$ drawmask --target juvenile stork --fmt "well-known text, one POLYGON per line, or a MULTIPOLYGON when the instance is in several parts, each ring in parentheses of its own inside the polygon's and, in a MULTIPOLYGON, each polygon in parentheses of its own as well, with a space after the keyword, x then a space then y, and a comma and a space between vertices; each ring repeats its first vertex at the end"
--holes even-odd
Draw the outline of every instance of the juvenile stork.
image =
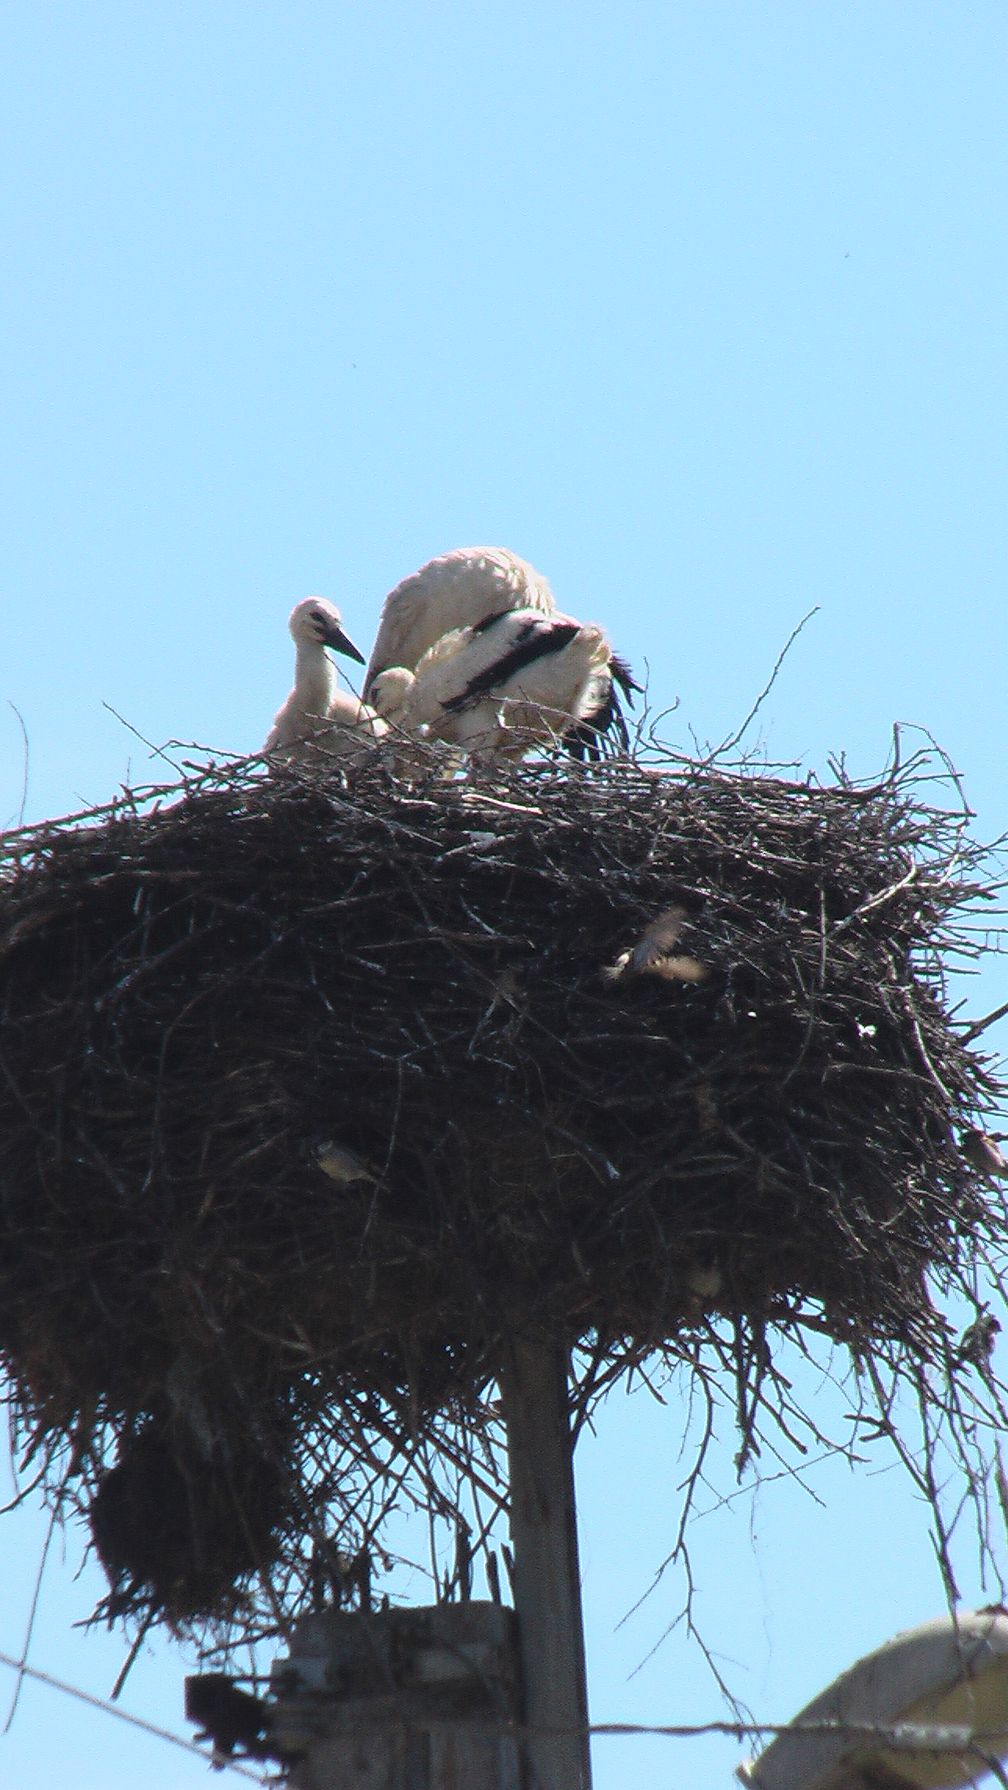
POLYGON ((313 760, 319 751, 331 754, 358 750, 366 741, 378 738, 387 731, 386 725, 369 705, 338 687, 336 670, 325 649, 330 647, 363 665, 363 656, 343 631, 340 613, 333 604, 317 596, 300 601, 290 614, 289 627, 296 649, 294 686, 275 718, 262 752, 289 760, 313 760))
POLYGON ((547 580, 527 562, 505 548, 486 547, 461 548, 432 559, 396 586, 385 599, 364 684, 364 695, 370 697, 373 680, 390 666, 415 671, 423 657, 443 636, 506 611, 530 610, 546 616, 556 613, 555 599, 547 580))
POLYGON ((635 684, 599 626, 524 607, 493 614, 471 626, 456 629, 437 640, 414 669, 394 665, 377 674, 369 690, 380 717, 404 731, 457 745, 468 751, 517 760, 538 745, 584 739, 584 748, 598 757, 600 732, 615 731, 626 745, 626 728, 613 685, 616 681, 629 697, 635 684))

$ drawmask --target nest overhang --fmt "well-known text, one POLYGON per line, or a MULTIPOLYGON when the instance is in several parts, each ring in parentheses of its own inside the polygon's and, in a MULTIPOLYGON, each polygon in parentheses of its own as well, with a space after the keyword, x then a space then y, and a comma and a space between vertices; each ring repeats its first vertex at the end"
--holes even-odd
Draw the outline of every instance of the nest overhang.
POLYGON ((304 1520, 303 1448, 313 1426, 350 1397, 414 1439, 429 1415, 452 1405, 474 1411, 509 1330, 544 1321, 618 1363, 681 1344, 717 1317, 787 1325, 801 1309, 856 1350, 883 1338, 925 1351, 932 1318, 927 1278, 949 1276, 993 1217, 988 1185, 957 1144, 997 1094, 987 1066, 948 1017, 943 977, 984 885, 958 823, 896 777, 866 790, 626 760, 578 771, 543 764, 489 780, 399 779, 381 760, 355 776, 246 772, 206 779, 167 802, 13 837, 0 901, 0 1347, 38 1446, 68 1440, 109 1569, 180 1619, 219 1608, 304 1520), (135 1566, 139 1542, 116 1542, 149 1494, 161 1448, 191 1484, 212 1477, 246 1541, 210 1571, 217 1535, 161 1572, 135 1566), (632 956, 647 927, 672 910, 676 945, 642 968, 632 956), (243 1514, 258 1458, 283 1463, 253 1524, 243 1514))

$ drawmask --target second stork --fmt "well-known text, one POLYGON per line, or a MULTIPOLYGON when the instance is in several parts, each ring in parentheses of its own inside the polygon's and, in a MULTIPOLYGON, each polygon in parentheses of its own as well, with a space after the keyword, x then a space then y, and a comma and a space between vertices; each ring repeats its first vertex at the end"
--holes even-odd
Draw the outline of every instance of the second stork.
POLYGON ((626 748, 627 732, 616 686, 630 699, 637 686, 600 627, 526 607, 488 615, 477 623, 445 633, 422 657, 414 670, 396 665, 379 672, 369 686, 369 697, 380 716, 402 730, 455 744, 469 752, 516 760, 538 746, 562 743, 574 756, 598 758, 604 737, 626 748))

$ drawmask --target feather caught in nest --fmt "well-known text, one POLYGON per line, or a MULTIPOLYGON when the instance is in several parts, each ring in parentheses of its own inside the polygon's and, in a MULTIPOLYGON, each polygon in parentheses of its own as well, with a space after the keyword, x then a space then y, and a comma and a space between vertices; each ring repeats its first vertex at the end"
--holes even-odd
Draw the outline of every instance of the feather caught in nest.
POLYGON ((364 1181, 377 1182, 380 1178, 356 1152, 330 1139, 319 1141, 315 1152, 318 1165, 327 1176, 338 1184, 350 1185, 364 1181))
POLYGON ((709 968, 693 956, 676 953, 674 949, 689 918, 685 908, 676 904, 665 909, 647 926, 634 947, 621 953, 613 965, 605 967, 602 972, 604 978, 613 981, 625 976, 649 974, 671 981, 693 984, 704 982, 709 974, 709 968))
POLYGON ((1000 1147, 1000 1139, 972 1128, 966 1130, 961 1137, 962 1152, 968 1162, 981 1173, 991 1178, 1008 1177, 1008 1159, 1000 1147))

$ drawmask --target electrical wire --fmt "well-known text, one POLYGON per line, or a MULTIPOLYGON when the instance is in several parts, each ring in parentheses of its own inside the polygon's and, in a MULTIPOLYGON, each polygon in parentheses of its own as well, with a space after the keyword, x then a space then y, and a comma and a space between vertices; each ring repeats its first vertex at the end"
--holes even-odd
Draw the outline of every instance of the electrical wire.
MULTIPOLYGON (((591 1723, 587 1732, 595 1738, 647 1736, 673 1738, 694 1738, 717 1735, 733 1738, 740 1743, 757 1735, 792 1733, 868 1738, 926 1752, 962 1751, 982 1758, 985 1765, 1002 1781, 1001 1764, 982 1750, 984 1743, 1004 1741, 1001 1731, 976 1731, 958 1724, 890 1723, 827 1720, 779 1723, 723 1721, 689 1724, 591 1723)), ((191 1741, 69 1683, 0 1651, 0 1665, 59 1691, 208 1763, 207 1753, 191 1741)), ((274 1781, 234 1759, 219 1759, 218 1765, 261 1786, 270 1786, 274 1781)), ((491 1722, 486 1726, 514 1731, 514 1724, 491 1722)), ((568 1732, 551 1728, 548 1732, 568 1732)))
MULTIPOLYGON (((6 1666, 22 1675, 55 1689, 144 1732, 169 1743, 193 1755, 206 1765, 209 1761, 207 1753, 193 1742, 52 1675, 24 1663, 0 1650, 0 1665, 6 1666)), ((272 1780, 235 1760, 221 1759, 219 1765, 260 1785, 268 1785, 272 1780)))

